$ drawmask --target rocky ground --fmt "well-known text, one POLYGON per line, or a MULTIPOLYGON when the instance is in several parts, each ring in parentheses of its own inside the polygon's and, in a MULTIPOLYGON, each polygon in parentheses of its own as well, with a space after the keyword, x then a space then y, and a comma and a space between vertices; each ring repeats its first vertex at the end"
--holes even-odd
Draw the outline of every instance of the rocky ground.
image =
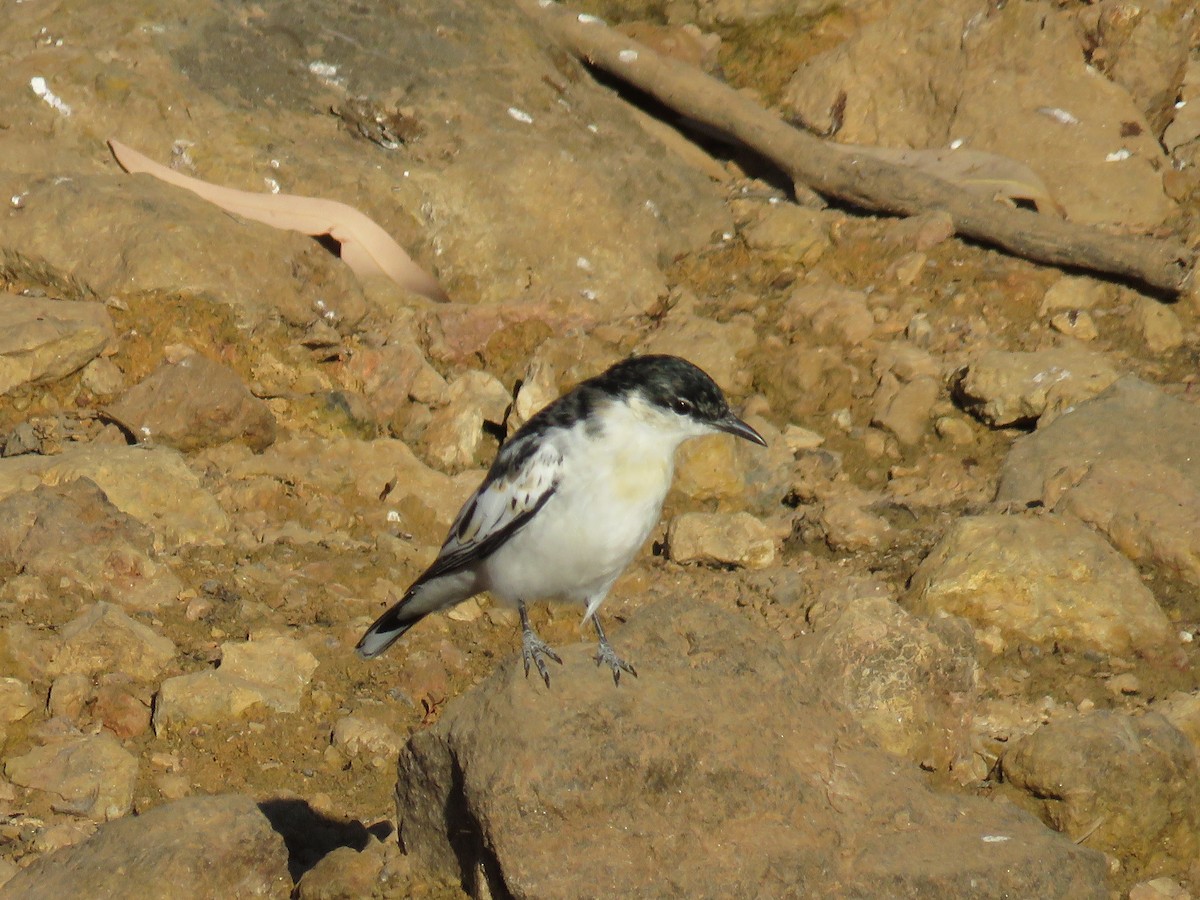
MULTIPOLYGON (((507 0, 334 6, 316 1, 120 3, 13 2, 0 17, 0 673, 0 897, 125 896, 1076 896, 1183 897, 1200 890, 1200 659, 1200 407, 1196 395, 1200 302, 1023 261, 958 239, 937 212, 902 221, 816 203, 756 158, 598 81, 507 0), (631 352, 677 352, 711 372, 770 448, 711 437, 685 447, 661 528, 603 607, 612 640, 640 673, 614 688, 573 608, 538 606, 534 625, 564 656, 549 690, 520 672, 516 615, 483 597, 425 621, 379 661, 352 654, 359 634, 420 572, 505 435, 569 386, 631 352), (114 163, 109 137, 191 176, 245 190, 339 199, 369 214, 442 281, 444 304, 350 272, 329 242, 251 222, 114 163)), ((1189 2, 853 2, 833 7, 762 0, 609 1, 587 9, 843 143, 984 149, 1025 163, 1062 215, 1117 233, 1151 233, 1200 245, 1200 22, 1189 2)))

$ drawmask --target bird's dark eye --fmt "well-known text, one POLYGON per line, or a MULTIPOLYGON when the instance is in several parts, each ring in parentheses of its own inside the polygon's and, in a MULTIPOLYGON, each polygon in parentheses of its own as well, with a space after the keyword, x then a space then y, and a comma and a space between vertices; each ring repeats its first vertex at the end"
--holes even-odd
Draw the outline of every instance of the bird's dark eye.
POLYGON ((692 413, 694 409, 693 405, 689 400, 682 398, 676 398, 671 401, 671 407, 673 411, 681 415, 688 415, 692 413))

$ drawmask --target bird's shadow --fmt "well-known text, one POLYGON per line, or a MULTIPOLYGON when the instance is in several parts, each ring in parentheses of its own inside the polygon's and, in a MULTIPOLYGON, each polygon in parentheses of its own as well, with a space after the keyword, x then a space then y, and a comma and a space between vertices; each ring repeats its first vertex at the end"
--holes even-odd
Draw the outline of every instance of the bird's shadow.
POLYGON ((367 826, 357 820, 345 821, 329 817, 312 808, 307 801, 291 798, 278 798, 259 802, 259 808, 274 829, 284 840, 289 855, 288 868, 294 883, 326 855, 338 847, 350 847, 360 852, 366 848, 372 836, 381 841, 388 839, 395 832, 391 823, 383 821, 367 826))

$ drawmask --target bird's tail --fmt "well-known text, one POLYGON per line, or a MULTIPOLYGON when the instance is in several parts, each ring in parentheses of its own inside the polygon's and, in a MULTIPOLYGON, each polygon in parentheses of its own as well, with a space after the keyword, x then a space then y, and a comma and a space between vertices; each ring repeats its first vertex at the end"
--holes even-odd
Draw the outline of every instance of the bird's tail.
POLYGON ((376 620, 364 634, 356 646, 357 653, 364 659, 372 659, 381 654, 427 614, 427 611, 414 611, 408 602, 410 594, 391 607, 376 620))

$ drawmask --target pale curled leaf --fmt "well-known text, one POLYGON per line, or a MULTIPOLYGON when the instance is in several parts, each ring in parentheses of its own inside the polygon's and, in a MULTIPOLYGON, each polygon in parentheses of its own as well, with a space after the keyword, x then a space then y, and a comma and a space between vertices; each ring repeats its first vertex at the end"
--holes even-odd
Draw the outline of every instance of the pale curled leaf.
POLYGON ((1011 158, 987 152, 962 149, 905 149, 830 143, 830 147, 840 151, 866 155, 898 165, 918 170, 956 185, 963 189, 999 200, 1031 202, 1041 212, 1063 217, 1063 210, 1053 199, 1043 181, 1027 166, 1011 158))
POLYGON ((233 214, 278 228, 297 231, 311 236, 328 235, 341 244, 341 258, 361 278, 382 276, 390 279, 406 289, 440 302, 449 299, 437 280, 413 261, 407 253, 383 228, 357 209, 337 201, 293 195, 248 192, 217 185, 184 175, 153 161, 129 147, 111 139, 107 142, 119 164, 130 174, 144 173, 170 184, 187 190, 233 214))

